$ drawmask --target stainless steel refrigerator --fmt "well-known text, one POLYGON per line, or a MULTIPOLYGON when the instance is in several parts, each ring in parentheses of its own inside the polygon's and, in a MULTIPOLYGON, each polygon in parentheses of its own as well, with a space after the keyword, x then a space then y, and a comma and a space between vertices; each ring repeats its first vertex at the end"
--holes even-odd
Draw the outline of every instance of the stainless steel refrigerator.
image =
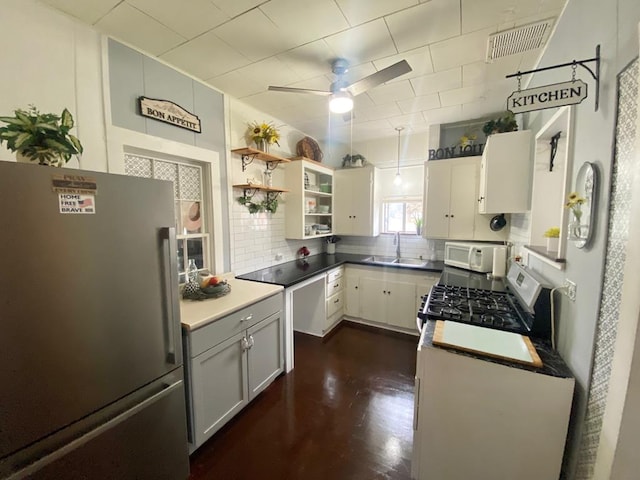
POLYGON ((189 469, 180 330, 173 189, 169 182, 100 173, 0 161, 0 478, 69 479, 187 479, 189 469))

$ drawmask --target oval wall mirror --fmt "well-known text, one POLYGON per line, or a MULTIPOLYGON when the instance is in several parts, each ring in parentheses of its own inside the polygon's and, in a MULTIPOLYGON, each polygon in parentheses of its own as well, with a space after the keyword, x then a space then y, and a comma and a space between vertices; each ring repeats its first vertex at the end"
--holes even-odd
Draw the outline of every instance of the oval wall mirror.
POLYGON ((589 244, 593 235, 593 231, 597 186, 597 171, 595 165, 589 162, 585 162, 580 168, 577 175, 574 191, 575 193, 569 199, 568 205, 571 211, 568 228, 568 238, 573 241, 577 248, 583 248, 589 244))

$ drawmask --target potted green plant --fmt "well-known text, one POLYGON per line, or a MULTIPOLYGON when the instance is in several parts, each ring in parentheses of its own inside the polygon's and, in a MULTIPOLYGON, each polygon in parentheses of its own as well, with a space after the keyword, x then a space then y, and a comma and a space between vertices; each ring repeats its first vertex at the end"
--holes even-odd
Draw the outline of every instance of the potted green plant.
POLYGON ((343 161, 342 166, 343 168, 362 167, 365 165, 366 161, 365 157, 360 154, 350 155, 352 154, 348 154, 343 157, 343 161))
POLYGON ((421 235, 421 231, 423 224, 423 220, 421 216, 419 215, 414 215, 413 217, 413 221, 416 227, 416 231, 417 235, 421 235))
POLYGON ((73 117, 69 111, 65 108, 60 116, 50 113, 42 114, 32 104, 27 110, 17 109, 14 117, 0 117, 0 121, 5 122, 6 126, 0 127, 0 144, 5 142, 8 149, 16 153, 18 161, 36 162, 41 165, 56 166, 60 167, 70 160, 72 155, 78 155, 83 152, 83 148, 78 138, 68 132, 74 127, 73 117))
POLYGON ((558 252, 558 247, 560 231, 560 227, 552 227, 544 232, 543 236, 547 238, 547 251, 552 252, 558 252))
POLYGON ((508 111, 504 116, 488 121, 483 127, 483 132, 487 137, 492 134, 497 133, 502 133, 516 131, 518 130, 518 126, 513 113, 508 111))

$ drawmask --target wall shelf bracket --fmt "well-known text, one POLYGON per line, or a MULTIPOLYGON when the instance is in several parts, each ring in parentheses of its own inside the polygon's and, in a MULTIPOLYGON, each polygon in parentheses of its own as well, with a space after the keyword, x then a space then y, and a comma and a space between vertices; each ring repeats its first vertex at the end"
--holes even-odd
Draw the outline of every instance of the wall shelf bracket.
POLYGON ((600 53, 600 46, 599 43, 596 47, 595 57, 582 60, 575 60, 568 62, 547 67, 544 67, 522 72, 520 71, 512 74, 506 75, 506 78, 521 77, 519 76, 560 68, 571 67, 575 70, 578 65, 584 68, 589 72, 596 83, 595 90, 595 111, 598 111, 599 106, 600 78, 600 62, 601 58, 600 53), (586 64, 595 62, 595 72, 586 64))
POLYGON ((246 153, 241 155, 242 169, 243 173, 244 172, 247 166, 251 164, 254 160, 257 154, 250 154, 246 153))

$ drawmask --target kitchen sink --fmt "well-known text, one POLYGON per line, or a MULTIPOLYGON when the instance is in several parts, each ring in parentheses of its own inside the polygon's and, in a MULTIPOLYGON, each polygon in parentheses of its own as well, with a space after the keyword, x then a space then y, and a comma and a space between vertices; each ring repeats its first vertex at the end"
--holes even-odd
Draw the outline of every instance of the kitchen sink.
POLYGON ((411 267, 412 266, 423 266, 427 263, 425 260, 413 258, 396 257, 388 256, 372 256, 364 259, 365 262, 380 264, 385 264, 403 266, 411 267))
POLYGON ((372 256, 364 259, 365 262, 378 263, 396 263, 397 258, 392 256, 372 256))

